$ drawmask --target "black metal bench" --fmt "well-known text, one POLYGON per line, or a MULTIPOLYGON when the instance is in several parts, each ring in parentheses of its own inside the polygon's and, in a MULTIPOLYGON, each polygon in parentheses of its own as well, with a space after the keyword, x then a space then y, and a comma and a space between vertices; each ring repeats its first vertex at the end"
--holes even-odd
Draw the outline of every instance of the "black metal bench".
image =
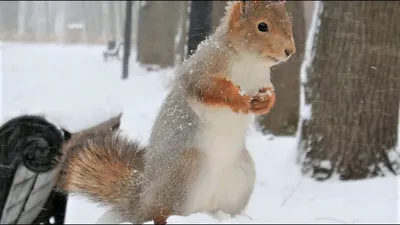
MULTIPOLYGON (((52 124, 44 118, 40 116, 30 115, 24 115, 12 119, 3 124, 0 128, 0 224, 64 224, 64 220, 67 200, 67 196, 54 190, 54 185, 55 179, 58 173, 57 159, 61 154, 61 147, 64 142, 69 140, 73 134, 52 124)), ((119 129, 120 115, 89 129, 119 129)))
POLYGON ((22 223, 29 224, 33 222, 41 212, 47 201, 53 188, 53 179, 56 173, 54 169, 56 166, 54 159, 60 156, 61 152, 60 150, 64 141, 69 138, 70 134, 61 130, 42 117, 30 115, 13 118, 0 127, 0 200, 1 224, 9 224, 22 223))
POLYGON ((118 43, 114 40, 110 40, 112 41, 108 41, 106 50, 104 51, 103 52, 103 57, 105 62, 106 60, 107 62, 108 58, 112 58, 114 57, 120 60, 120 55, 119 55, 121 47, 122 45, 123 47, 123 42, 120 42, 118 43))

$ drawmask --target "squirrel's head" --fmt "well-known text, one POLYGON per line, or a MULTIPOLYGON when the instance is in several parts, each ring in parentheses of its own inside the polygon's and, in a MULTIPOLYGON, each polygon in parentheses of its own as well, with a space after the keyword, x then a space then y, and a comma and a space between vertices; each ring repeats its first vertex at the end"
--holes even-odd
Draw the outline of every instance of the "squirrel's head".
POLYGON ((295 53, 296 49, 292 32, 292 25, 291 18, 286 10, 284 1, 235 1, 227 7, 226 23, 227 29, 227 38, 237 52, 242 52, 244 51, 257 54, 268 61, 272 65, 274 65, 287 60, 295 53))

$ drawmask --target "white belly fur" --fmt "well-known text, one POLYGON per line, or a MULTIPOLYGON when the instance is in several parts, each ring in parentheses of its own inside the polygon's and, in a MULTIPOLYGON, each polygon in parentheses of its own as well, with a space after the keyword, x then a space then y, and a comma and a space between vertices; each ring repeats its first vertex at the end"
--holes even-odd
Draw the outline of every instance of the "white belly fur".
MULTIPOLYGON (((226 213, 235 214, 244 209, 241 202, 243 194, 253 189, 254 176, 249 175, 253 175, 254 165, 241 160, 241 154, 245 147, 245 138, 249 124, 253 121, 253 115, 248 115, 236 113, 228 108, 221 108, 209 107, 203 104, 197 103, 190 103, 192 107, 202 121, 201 129, 198 134, 196 146, 199 146, 199 150, 204 153, 205 158, 196 181, 186 204, 186 213, 189 214, 199 212, 211 212, 220 210, 226 213)), ((242 55, 232 61, 230 69, 230 78, 233 82, 241 87, 244 92, 251 95, 256 94, 261 87, 272 87, 269 74, 269 66, 265 65, 265 61, 261 62, 251 55, 242 55)))
POLYGON ((211 212, 220 210, 226 213, 236 214, 244 192, 252 188, 252 177, 248 176, 247 171, 252 171, 252 168, 247 168, 243 171, 243 166, 247 166, 240 159, 240 153, 245 149, 245 135, 249 124, 252 119, 252 116, 234 113, 230 109, 210 108, 195 102, 192 106, 201 116, 204 123, 201 130, 197 136, 197 146, 204 156, 198 176, 192 190, 185 208, 187 215, 198 212, 211 212))

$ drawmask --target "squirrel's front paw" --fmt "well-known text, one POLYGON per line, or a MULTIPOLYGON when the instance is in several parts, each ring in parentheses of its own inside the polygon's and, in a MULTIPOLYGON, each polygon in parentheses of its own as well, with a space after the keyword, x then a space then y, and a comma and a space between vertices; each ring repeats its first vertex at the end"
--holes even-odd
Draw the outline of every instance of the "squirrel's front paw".
POLYGON ((239 112, 248 113, 250 110, 251 106, 250 101, 251 103, 251 97, 245 94, 241 91, 239 86, 235 86, 233 87, 232 88, 231 93, 232 94, 228 95, 227 100, 228 103, 231 107, 234 112, 239 112))
POLYGON ((229 107, 235 112, 240 113, 238 112, 249 113, 250 111, 250 96, 245 94, 241 91, 239 86, 236 85, 225 76, 216 76, 212 81, 207 84, 210 85, 199 92, 199 100, 207 105, 229 107))
POLYGON ((260 115, 268 113, 273 106, 275 102, 275 92, 273 88, 263 88, 259 90, 259 93, 253 96, 250 101, 251 108, 251 112, 256 113, 254 114, 260 115))

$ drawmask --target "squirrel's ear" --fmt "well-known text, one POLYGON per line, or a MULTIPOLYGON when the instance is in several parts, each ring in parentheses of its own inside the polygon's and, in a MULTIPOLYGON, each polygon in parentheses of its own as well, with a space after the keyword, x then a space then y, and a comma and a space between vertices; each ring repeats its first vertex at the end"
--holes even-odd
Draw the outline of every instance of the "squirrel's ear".
POLYGON ((243 16, 244 11, 243 9, 244 6, 242 1, 237 1, 233 2, 229 10, 228 15, 230 16, 229 20, 229 24, 230 28, 238 27, 243 16))

